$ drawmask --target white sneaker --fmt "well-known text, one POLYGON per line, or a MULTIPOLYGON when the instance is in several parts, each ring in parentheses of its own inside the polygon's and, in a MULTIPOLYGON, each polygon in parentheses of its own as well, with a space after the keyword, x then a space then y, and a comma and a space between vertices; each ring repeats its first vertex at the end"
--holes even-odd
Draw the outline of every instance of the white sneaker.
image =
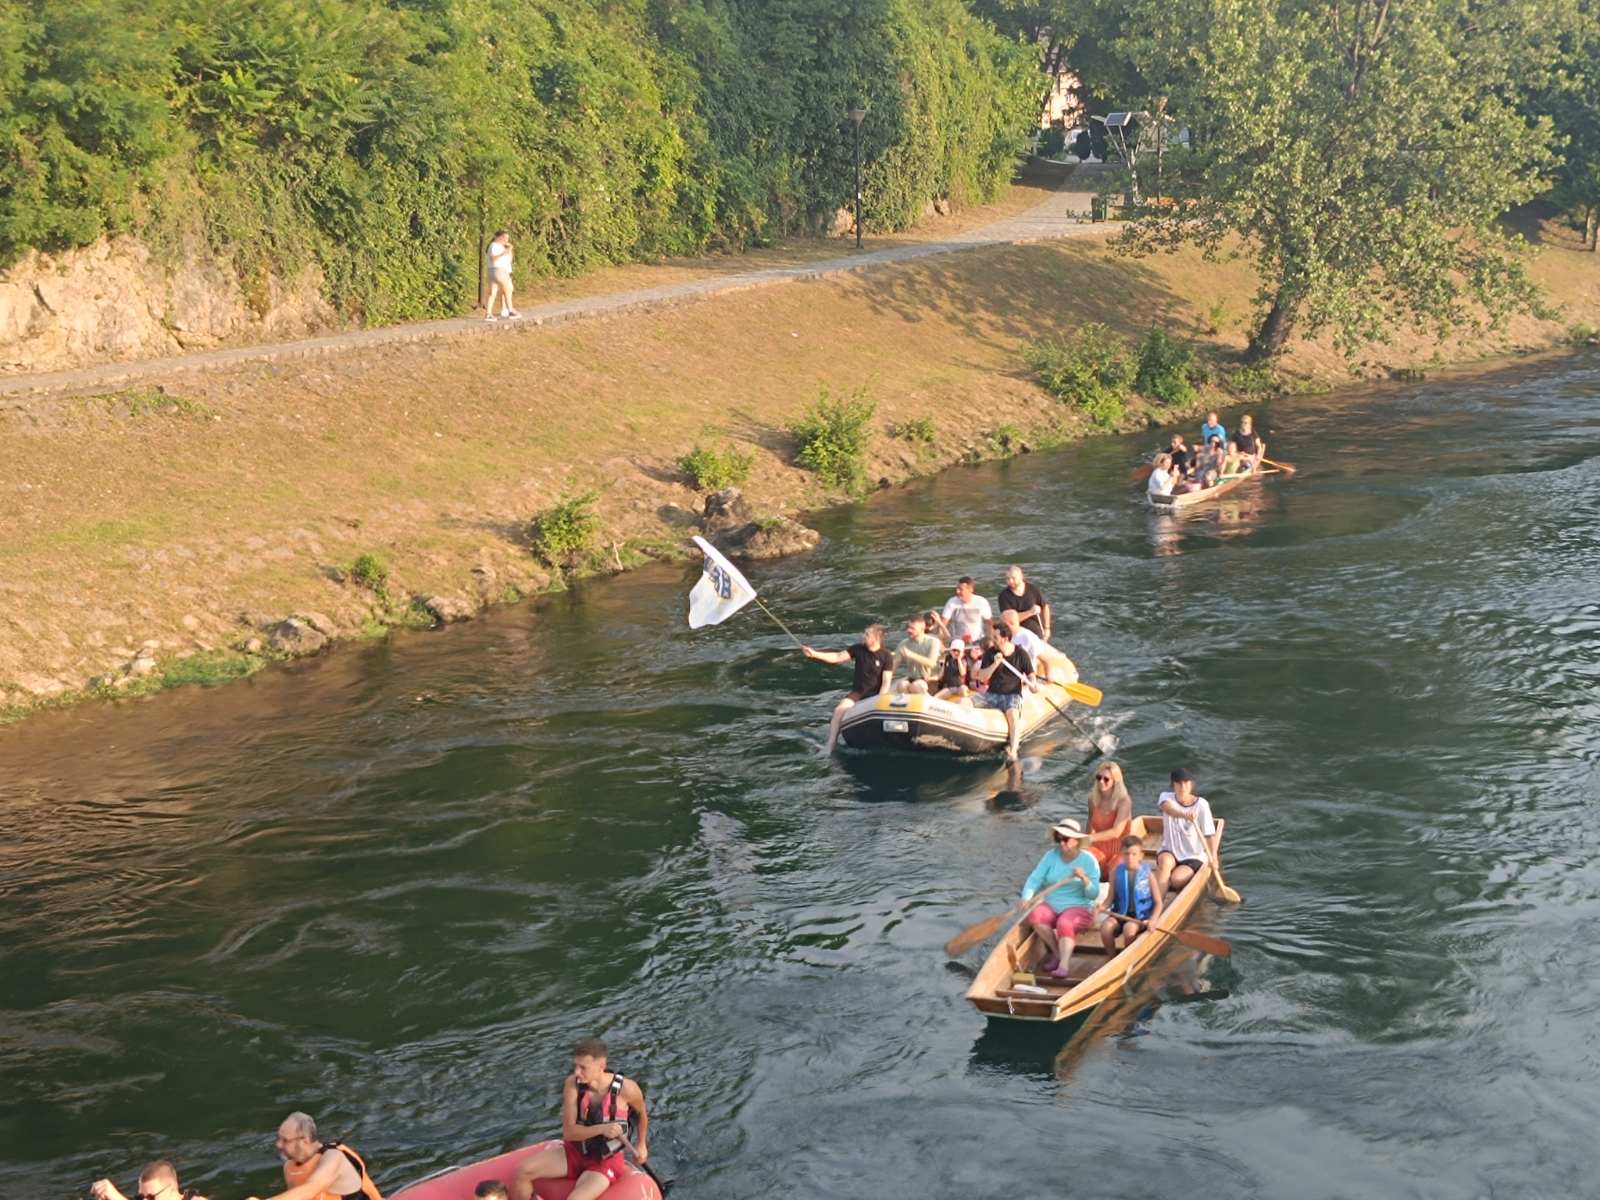
POLYGON ((499 320, 499 318, 491 314, 486 316, 485 320, 488 322, 495 322, 499 320))

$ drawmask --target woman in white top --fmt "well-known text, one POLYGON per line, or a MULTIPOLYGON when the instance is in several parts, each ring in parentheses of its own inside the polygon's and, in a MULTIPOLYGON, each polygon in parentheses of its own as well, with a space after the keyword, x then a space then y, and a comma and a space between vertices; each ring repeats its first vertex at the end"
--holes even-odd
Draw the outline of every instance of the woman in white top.
POLYGON ((1176 481, 1172 469, 1172 459, 1170 454, 1162 453, 1156 456, 1153 469, 1148 481, 1147 490, 1148 495, 1164 497, 1171 495, 1176 481))
POLYGON ((520 313, 512 307, 513 286, 513 248, 507 230, 498 230, 487 247, 489 289, 486 307, 486 319, 491 322, 498 319, 494 312, 495 299, 499 295, 503 304, 503 316, 510 318, 520 317, 520 313))
POLYGON ((1172 791, 1161 794, 1158 805, 1163 821, 1162 843, 1157 858, 1157 887, 1164 901, 1170 891, 1181 889, 1208 863, 1217 861, 1219 839, 1211 808, 1206 800, 1195 795, 1193 777, 1181 768, 1171 773, 1172 791))

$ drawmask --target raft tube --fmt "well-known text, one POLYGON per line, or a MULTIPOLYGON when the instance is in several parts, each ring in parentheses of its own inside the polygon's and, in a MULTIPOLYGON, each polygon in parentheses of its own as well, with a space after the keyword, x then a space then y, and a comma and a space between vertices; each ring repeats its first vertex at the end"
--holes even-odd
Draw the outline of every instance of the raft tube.
MULTIPOLYGON (((560 1140, 549 1140, 470 1164, 448 1168, 403 1187, 390 1195, 390 1200, 472 1200, 476 1186, 483 1180, 499 1179, 509 1188, 517 1166, 526 1156, 550 1147, 561 1147, 560 1140)), ((653 1178, 629 1163, 622 1177, 608 1187, 604 1194, 605 1200, 661 1200, 661 1194, 653 1178)), ((543 1200, 566 1200, 575 1185, 575 1181, 564 1179, 545 1179, 535 1185, 534 1196, 543 1200)))
MULTIPOLYGON (((927 695, 873 695, 856 703, 841 720, 840 735, 849 747, 866 750, 897 750, 976 755, 1004 752, 1007 742, 1007 729, 1003 712, 940 699, 927 695)), ((1020 739, 1025 740, 1071 703, 1063 685, 1055 682, 1025 696, 1019 715, 1020 739)))

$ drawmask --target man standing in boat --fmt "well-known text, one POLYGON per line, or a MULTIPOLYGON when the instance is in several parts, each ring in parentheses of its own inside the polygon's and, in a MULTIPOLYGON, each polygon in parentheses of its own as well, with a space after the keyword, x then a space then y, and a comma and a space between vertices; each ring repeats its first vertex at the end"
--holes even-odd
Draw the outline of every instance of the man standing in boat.
POLYGON ((801 652, 806 658, 837 665, 854 663, 854 676, 851 690, 836 704, 832 714, 824 754, 832 754, 837 741, 841 722, 846 712, 862 699, 888 692, 892 684, 893 656, 883 645, 884 626, 872 623, 863 632, 863 641, 840 651, 818 651, 810 646, 801 646, 801 652))
POLYGON ((993 612, 986 598, 976 594, 971 576, 963 576, 957 583, 954 595, 947 601, 939 618, 939 624, 945 641, 963 640, 970 648, 985 638, 988 623, 993 620, 993 612))
POLYGON ((562 1146, 540 1150, 520 1162, 510 1189, 512 1200, 531 1200, 535 1183, 542 1178, 575 1180, 568 1200, 595 1200, 627 1172, 624 1152, 628 1145, 628 1126, 637 1125, 632 1147, 641 1167, 648 1160, 648 1112, 640 1085, 607 1068, 608 1047, 600 1039, 583 1039, 573 1050, 573 1069, 564 1082, 562 1100, 562 1146))
POLYGON ((1020 618, 1021 626, 1047 642, 1051 637, 1051 608, 1038 587, 1026 581, 1022 568, 1018 565, 1011 565, 1006 572, 1006 588, 998 595, 998 608, 1002 615, 1007 611, 1015 610, 1020 618))

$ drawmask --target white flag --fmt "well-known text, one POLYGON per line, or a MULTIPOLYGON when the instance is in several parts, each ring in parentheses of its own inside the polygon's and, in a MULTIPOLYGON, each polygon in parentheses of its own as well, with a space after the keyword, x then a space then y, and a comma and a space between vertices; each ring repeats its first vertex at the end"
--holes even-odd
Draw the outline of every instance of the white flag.
POLYGON ((756 592, 739 570, 714 547, 698 535, 693 540, 705 555, 703 575, 691 591, 688 621, 690 628, 696 628, 723 622, 756 597, 756 592))

